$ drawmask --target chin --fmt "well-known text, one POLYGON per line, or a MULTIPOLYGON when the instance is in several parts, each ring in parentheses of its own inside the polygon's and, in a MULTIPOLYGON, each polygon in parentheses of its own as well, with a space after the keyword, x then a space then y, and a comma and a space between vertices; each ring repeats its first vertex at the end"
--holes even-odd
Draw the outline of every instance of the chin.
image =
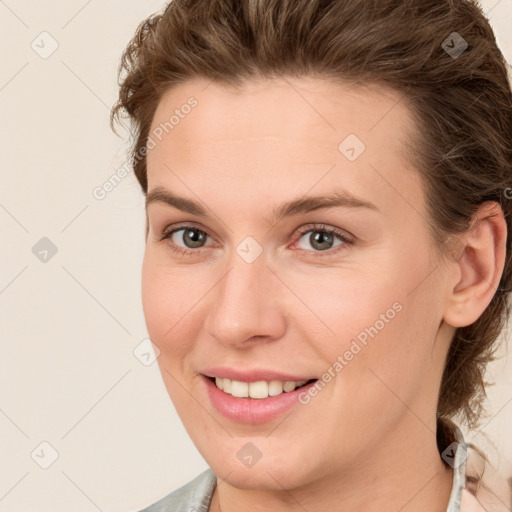
POLYGON ((292 489, 300 485, 298 481, 298 476, 293 472, 292 468, 277 468, 272 465, 264 465, 261 461, 252 468, 243 468, 234 465, 222 464, 210 466, 212 470, 220 479, 225 481, 230 485, 239 489, 247 490, 282 491, 283 488, 292 489))
POLYGON ((263 446, 264 442, 261 438, 255 438, 254 443, 248 438, 243 440, 239 438, 232 440, 232 445, 237 445, 233 448, 224 446, 214 454, 202 453, 209 466, 219 479, 224 480, 232 486, 239 489, 250 490, 280 491, 284 488, 291 489, 307 484, 310 480, 314 480, 312 474, 313 470, 307 468, 303 457, 295 458, 285 454, 290 453, 284 446, 279 450, 273 449, 274 456, 265 457, 264 453, 259 460, 255 451, 251 462, 249 453, 253 450, 250 444, 263 446), (247 463, 242 462, 245 457, 247 463))

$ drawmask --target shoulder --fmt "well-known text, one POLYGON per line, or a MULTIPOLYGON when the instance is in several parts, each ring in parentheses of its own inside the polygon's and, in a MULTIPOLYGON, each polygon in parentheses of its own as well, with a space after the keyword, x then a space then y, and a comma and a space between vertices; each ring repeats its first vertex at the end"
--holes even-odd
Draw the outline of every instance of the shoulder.
POLYGON ((216 478, 211 469, 208 469, 189 482, 140 512, 207 512, 216 484, 216 478))

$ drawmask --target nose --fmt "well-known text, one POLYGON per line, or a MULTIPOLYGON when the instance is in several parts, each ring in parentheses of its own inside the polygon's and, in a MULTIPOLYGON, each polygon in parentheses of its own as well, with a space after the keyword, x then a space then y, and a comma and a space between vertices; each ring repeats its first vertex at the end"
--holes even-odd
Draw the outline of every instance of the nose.
POLYGON ((248 263, 235 254, 228 271, 214 289, 211 308, 205 322, 205 330, 222 345, 238 348, 243 348, 247 347, 256 341, 266 342, 281 338, 286 330, 286 316, 282 309, 284 303, 280 303, 280 298, 284 292, 284 286, 277 276, 267 265, 265 259, 262 254, 255 262, 248 263))

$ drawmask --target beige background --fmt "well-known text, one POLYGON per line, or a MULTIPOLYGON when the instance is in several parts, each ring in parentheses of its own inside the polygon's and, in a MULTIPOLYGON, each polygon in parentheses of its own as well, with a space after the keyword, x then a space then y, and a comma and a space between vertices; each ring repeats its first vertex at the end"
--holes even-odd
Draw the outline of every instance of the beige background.
MULTIPOLYGON (((1 356, 0 365, 0 512, 137 511, 193 478, 207 466, 188 437, 166 393, 156 363, 145 366, 144 345, 136 349, 147 336, 140 299, 140 269, 144 246, 143 197, 132 173, 101 201, 91 193, 126 162, 126 142, 112 134, 108 125, 109 109, 116 99, 116 70, 121 52, 142 18, 164 7, 162 0, 75 0, 44 2, 21 0, 0 0, 0 27, 3 43, 0 73, 0 159, 0 223, 2 238, 0 293, 1 356), (48 241, 38 242, 46 236, 58 251, 53 256, 48 241), (54 54, 47 55, 58 44, 54 54)), ((491 415, 483 431, 494 444, 502 469, 512 475, 512 385, 510 357, 492 365, 489 376, 498 382, 489 392, 491 415)), ((483 1, 507 59, 512 63, 512 0, 483 1)), ((479 445, 487 443, 481 433, 469 437, 479 445)))

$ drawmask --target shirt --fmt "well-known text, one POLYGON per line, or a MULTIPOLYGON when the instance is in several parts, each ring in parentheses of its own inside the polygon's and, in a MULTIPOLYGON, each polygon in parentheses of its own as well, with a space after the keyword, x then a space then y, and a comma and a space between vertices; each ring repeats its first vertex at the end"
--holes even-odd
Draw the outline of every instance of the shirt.
MULTIPOLYGON (((437 441, 440 454, 445 463, 453 468, 453 476, 452 487, 446 512, 485 512, 474 496, 464 489, 465 485, 467 447, 460 429, 453 423, 446 422, 438 425, 437 441)), ((207 469, 191 481, 181 487, 140 512, 208 512, 213 494, 216 486, 216 477, 211 469, 207 469)))

